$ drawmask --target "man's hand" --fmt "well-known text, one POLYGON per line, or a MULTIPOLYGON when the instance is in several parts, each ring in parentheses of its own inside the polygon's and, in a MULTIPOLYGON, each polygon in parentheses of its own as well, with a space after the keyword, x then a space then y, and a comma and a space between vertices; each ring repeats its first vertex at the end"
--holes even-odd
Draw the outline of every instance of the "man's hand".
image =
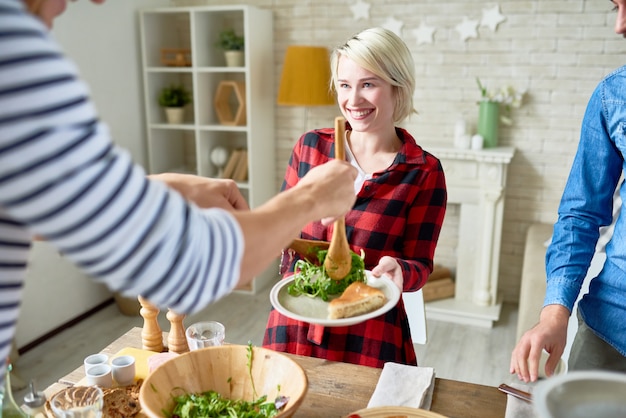
POLYGON ((180 193, 185 199, 194 203, 201 208, 220 208, 228 210, 249 210, 248 204, 233 180, 227 179, 216 179, 187 174, 171 173, 163 173, 148 176, 149 179, 163 182, 169 187, 180 193))
POLYGON ((546 376, 551 376, 558 364, 566 344, 567 334, 567 329, 570 313, 568 309, 561 305, 547 305, 542 309, 539 323, 525 333, 517 344, 512 353, 510 365, 510 373, 517 374, 518 378, 526 383, 536 381, 538 377, 538 372, 541 355, 543 350, 549 353, 549 357, 546 363, 545 370, 546 376))
POLYGON ((347 162, 335 159, 311 169, 292 189, 299 190, 303 193, 307 193, 312 199, 321 215, 319 219, 324 218, 323 223, 327 225, 331 223, 335 218, 345 215, 352 207, 356 199, 354 184, 357 174, 356 169, 347 162))

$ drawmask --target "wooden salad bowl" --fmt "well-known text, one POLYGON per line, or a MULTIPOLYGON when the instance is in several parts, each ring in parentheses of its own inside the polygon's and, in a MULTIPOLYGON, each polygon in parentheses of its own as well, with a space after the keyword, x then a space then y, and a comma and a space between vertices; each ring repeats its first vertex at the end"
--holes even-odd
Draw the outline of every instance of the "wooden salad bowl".
POLYGON ((222 345, 224 346, 209 347, 185 353, 162 364, 147 376, 141 388, 139 398, 143 414, 152 418, 165 418, 164 411, 172 412, 174 405, 173 395, 179 395, 185 392, 196 393, 214 390, 227 399, 253 401, 266 394, 268 401, 272 401, 280 395, 290 398, 277 417, 284 418, 293 416, 303 400, 308 387, 307 377, 301 366, 283 354, 265 348, 240 345, 222 345), (248 367, 249 350, 252 350, 252 367, 248 367), (256 398, 253 393, 256 388, 256 398))

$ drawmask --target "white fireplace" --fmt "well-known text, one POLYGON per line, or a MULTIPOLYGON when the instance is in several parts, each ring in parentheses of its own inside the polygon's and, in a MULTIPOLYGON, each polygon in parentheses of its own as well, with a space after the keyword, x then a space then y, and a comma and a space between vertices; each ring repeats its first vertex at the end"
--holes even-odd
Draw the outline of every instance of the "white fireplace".
POLYGON ((516 150, 511 147, 501 147, 478 150, 470 150, 450 148, 436 148, 429 147, 428 151, 440 159, 445 173, 448 193, 448 204, 460 204, 457 257, 454 298, 433 301, 426 304, 426 310, 428 318, 485 327, 490 327, 499 319, 501 310, 501 299, 498 293, 498 276, 504 203, 508 166, 516 150))

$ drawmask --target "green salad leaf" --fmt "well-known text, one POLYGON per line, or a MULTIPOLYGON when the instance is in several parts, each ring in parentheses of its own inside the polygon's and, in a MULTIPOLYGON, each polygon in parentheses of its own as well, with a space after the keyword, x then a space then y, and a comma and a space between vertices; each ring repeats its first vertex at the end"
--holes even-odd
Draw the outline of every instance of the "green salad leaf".
POLYGON ((253 350, 253 347, 251 341, 249 341, 247 345, 247 367, 252 387, 253 391, 253 398, 256 398, 258 396, 256 390, 252 373, 253 350))
POLYGON ((294 269, 294 282, 288 286, 288 293, 293 296, 298 296, 303 295, 311 297, 319 297, 324 301, 328 301, 329 296, 341 294, 352 282, 368 282, 365 273, 364 258, 364 254, 359 255, 351 251, 351 269, 348 275, 344 279, 336 281, 330 278, 326 272, 324 266, 324 260, 328 250, 320 250, 317 254, 319 265, 316 265, 304 259, 297 260, 294 269))
POLYGON ((279 411, 274 402, 267 402, 267 397, 263 396, 254 401, 250 402, 241 400, 233 400, 222 397, 217 391, 205 391, 207 392, 187 394, 174 397, 175 402, 175 406, 172 412, 167 415, 171 418, 245 418, 258 418, 273 417, 277 415, 279 411))
POLYGON ((225 398, 218 392, 211 390, 199 393, 190 393, 179 387, 174 389, 179 395, 172 393, 172 397, 174 401, 174 407, 171 412, 163 411, 166 417, 171 418, 270 418, 276 416, 289 400, 286 396, 278 395, 274 402, 267 401, 267 394, 257 398, 257 395, 252 374, 253 352, 252 342, 248 342, 246 353, 247 361, 246 365, 252 385, 254 401, 234 400, 225 398))

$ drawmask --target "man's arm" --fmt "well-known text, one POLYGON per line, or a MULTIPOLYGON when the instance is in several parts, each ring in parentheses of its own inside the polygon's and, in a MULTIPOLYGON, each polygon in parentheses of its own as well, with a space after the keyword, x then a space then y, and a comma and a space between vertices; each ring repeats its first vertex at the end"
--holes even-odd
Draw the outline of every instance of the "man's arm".
POLYGON ((229 210, 249 210, 248 204, 234 181, 229 179, 216 179, 203 177, 194 175, 173 173, 161 173, 163 174, 147 175, 149 179, 163 182, 173 189, 180 193, 185 199, 194 203, 201 208, 210 208, 214 207, 229 210))
POLYGON ((302 228, 308 223, 326 218, 326 222, 343 215, 352 208, 356 198, 353 185, 356 177, 356 169, 344 161, 333 160, 311 170, 292 188, 280 193, 263 205, 249 212, 237 211, 232 213, 241 226, 245 240, 245 247, 243 256, 240 285, 249 282, 254 275, 266 268, 270 261, 279 255, 281 250, 297 237, 302 228))

